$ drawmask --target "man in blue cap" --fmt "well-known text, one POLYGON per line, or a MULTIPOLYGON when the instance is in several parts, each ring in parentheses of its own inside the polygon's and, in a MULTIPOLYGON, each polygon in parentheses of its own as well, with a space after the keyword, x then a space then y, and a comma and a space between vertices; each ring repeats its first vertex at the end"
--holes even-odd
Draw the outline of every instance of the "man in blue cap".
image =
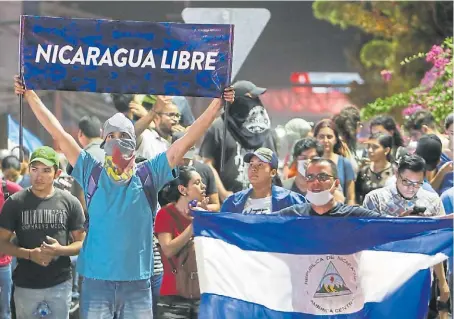
POLYGON ((236 193, 228 197, 222 206, 221 211, 226 212, 249 214, 270 214, 279 210, 295 204, 299 204, 307 202, 302 195, 272 184, 277 175, 278 161, 277 155, 272 150, 262 147, 253 152, 249 153, 244 156, 244 162, 248 164, 248 177, 252 188, 247 189, 236 193))

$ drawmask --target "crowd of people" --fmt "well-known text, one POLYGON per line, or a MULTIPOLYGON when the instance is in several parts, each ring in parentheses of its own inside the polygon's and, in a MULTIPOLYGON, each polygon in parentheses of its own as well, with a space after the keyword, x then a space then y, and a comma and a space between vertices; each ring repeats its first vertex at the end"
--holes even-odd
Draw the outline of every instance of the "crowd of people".
MULTIPOLYGON (((345 107, 340 113, 312 125, 303 119, 292 119, 285 127, 287 148, 283 148, 260 97, 267 90, 247 81, 238 81, 224 92, 223 98, 231 104, 227 113, 222 113, 223 101, 216 98, 196 120, 185 97, 138 95, 113 95, 112 100, 118 112, 102 124, 98 118, 88 115, 80 119, 77 141, 69 134, 33 91, 25 90, 20 80, 15 78, 15 93, 23 95, 37 119, 55 140, 61 154, 46 145, 30 152, 24 149, 24 162, 19 162, 18 150, 0 152, 3 177, 0 222, 0 318, 11 318, 11 300, 15 318, 69 318, 71 307, 77 300, 81 318, 197 318, 200 295, 195 257, 191 210, 245 214, 341 217, 357 216, 398 218, 413 215, 441 218, 453 212, 453 146, 454 138, 453 113, 447 117, 442 132, 430 112, 421 109, 409 117, 401 129, 389 114, 372 118, 365 129, 357 107, 345 107), (225 169, 221 170, 221 147, 226 148, 225 169), (369 138, 358 140, 358 133, 367 129, 369 138), (201 139, 200 149, 193 146, 201 139)), ((448 318, 450 310, 449 301, 452 290, 452 262, 434 267, 433 304, 429 318, 448 318)))

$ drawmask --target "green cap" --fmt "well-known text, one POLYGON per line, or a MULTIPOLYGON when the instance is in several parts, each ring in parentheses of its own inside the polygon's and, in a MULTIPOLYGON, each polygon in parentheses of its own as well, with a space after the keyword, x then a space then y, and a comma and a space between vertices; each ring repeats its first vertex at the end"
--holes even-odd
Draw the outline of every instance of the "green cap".
POLYGON ((52 148, 47 146, 44 146, 37 148, 31 155, 30 159, 30 163, 36 162, 40 162, 47 166, 59 166, 59 156, 57 152, 52 148))

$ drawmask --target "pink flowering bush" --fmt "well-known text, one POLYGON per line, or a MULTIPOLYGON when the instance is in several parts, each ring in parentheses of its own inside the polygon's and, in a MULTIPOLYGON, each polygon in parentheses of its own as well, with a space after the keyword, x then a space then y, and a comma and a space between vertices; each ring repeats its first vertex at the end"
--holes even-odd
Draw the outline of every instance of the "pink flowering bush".
MULTIPOLYGON (((453 99, 453 61, 452 57, 453 43, 453 38, 451 37, 446 39, 442 45, 433 45, 430 51, 425 54, 419 53, 402 61, 400 65, 404 65, 417 59, 425 57, 425 60, 432 65, 421 80, 419 86, 407 92, 399 93, 383 99, 380 98, 364 107, 361 111, 361 116, 366 120, 378 114, 388 113, 396 107, 403 108, 402 115, 406 117, 423 108, 430 110, 440 124, 448 114, 452 113, 453 99)), ((381 75, 385 82, 391 81, 392 71, 386 70, 382 70, 381 75)))

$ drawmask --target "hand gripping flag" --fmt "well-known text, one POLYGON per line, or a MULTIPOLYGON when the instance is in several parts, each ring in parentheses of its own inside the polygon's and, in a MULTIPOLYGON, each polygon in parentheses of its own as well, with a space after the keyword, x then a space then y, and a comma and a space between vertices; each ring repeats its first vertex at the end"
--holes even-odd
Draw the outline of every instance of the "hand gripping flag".
POLYGON ((213 214, 196 212, 194 227, 199 278, 202 295, 199 313, 199 319, 227 318, 232 319, 273 318, 334 318, 377 319, 390 318, 409 319, 424 318, 427 310, 430 294, 430 267, 435 265, 452 256, 453 244, 452 220, 441 220, 420 218, 396 219, 333 218, 315 217, 246 216, 238 214, 213 214))

